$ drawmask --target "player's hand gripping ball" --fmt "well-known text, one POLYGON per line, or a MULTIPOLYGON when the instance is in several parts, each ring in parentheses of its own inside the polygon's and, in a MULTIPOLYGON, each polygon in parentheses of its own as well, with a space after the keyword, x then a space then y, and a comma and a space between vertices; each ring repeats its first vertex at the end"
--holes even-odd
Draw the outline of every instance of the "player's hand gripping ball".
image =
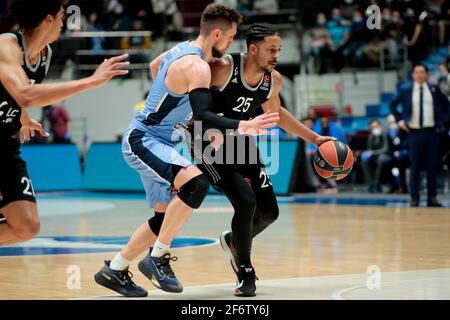
POLYGON ((313 161, 314 167, 318 175, 326 179, 339 180, 343 179, 351 172, 354 162, 354 157, 350 148, 345 144, 339 141, 327 141, 319 146, 316 151, 313 161))

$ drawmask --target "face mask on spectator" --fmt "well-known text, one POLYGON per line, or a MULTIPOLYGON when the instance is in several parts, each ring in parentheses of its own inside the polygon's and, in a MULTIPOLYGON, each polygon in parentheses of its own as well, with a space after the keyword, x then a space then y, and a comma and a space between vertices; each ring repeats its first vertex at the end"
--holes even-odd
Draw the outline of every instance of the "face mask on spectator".
POLYGON ((377 128, 372 129, 372 133, 374 136, 378 136, 382 134, 382 132, 381 128, 377 127, 377 128))
POLYGON ((322 26, 324 26, 326 23, 327 22, 326 19, 318 19, 317 21, 317 25, 322 26))
POLYGON ((119 4, 114 8, 114 10, 115 14, 119 15, 123 13, 123 6, 119 4))
POLYGON ((362 17, 354 17, 353 20, 355 23, 359 23, 359 22, 363 21, 362 17))

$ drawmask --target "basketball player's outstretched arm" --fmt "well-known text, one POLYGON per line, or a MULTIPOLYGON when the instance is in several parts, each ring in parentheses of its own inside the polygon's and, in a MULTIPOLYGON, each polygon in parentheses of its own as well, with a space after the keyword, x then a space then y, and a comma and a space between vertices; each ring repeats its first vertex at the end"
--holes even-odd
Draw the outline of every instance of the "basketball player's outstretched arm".
POLYGON ((189 97, 195 120, 204 121, 207 127, 221 129, 235 129, 242 134, 259 135, 268 133, 266 129, 275 126, 279 119, 278 113, 274 112, 263 114, 249 121, 241 121, 220 116, 214 113, 212 107, 212 101, 209 88, 211 83, 211 71, 209 65, 203 60, 198 57, 189 57, 189 62, 185 66, 183 74, 187 82, 188 86, 189 97))
POLYGON ((269 100, 262 105, 263 110, 266 112, 270 111, 273 112, 279 112, 280 118, 279 125, 282 129, 307 141, 317 146, 327 141, 334 140, 336 139, 334 137, 322 136, 319 135, 304 125, 293 116, 288 110, 281 106, 281 103, 279 95, 281 90, 282 84, 282 79, 280 73, 276 71, 273 71, 274 83, 274 88, 271 96, 269 100))
POLYGON ((69 97, 88 90, 100 87, 116 76, 128 74, 128 70, 121 70, 130 63, 124 61, 128 56, 127 54, 107 59, 100 65, 92 76, 80 80, 70 81, 62 83, 40 84, 30 84, 30 81, 22 68, 23 54, 16 41, 11 37, 0 37, 0 81, 7 91, 22 108, 37 107, 42 107, 56 103, 69 97))
POLYGON ((35 132, 37 131, 43 137, 48 137, 49 135, 44 129, 40 123, 30 117, 25 109, 23 109, 21 113, 21 116, 20 121, 22 125, 21 129, 20 130, 20 142, 23 143, 30 140, 31 138, 35 136, 35 132))

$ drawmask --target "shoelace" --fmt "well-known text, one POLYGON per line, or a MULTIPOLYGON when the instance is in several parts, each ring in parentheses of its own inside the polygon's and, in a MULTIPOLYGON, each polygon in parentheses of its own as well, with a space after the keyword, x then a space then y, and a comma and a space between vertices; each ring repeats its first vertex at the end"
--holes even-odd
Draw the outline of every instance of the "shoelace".
POLYGON ((128 269, 126 269, 121 272, 121 276, 122 280, 123 280, 127 283, 134 285, 134 282, 132 281, 133 273, 128 269))
POLYGON ((159 258, 159 259, 156 265, 159 269, 160 267, 162 272, 163 270, 163 273, 170 277, 175 278, 175 275, 170 265, 170 261, 177 261, 178 258, 175 256, 171 257, 170 254, 166 254, 159 258))
POLYGON ((244 272, 243 280, 245 281, 246 280, 259 280, 259 278, 257 277, 255 272, 254 269, 250 272, 244 272))

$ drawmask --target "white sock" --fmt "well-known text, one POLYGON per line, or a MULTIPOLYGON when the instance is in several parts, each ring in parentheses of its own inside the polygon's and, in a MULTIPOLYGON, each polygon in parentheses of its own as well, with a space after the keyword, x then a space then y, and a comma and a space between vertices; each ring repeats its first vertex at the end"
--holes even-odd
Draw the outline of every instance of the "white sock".
POLYGON ((112 260, 110 264, 110 267, 112 270, 119 271, 125 270, 130 264, 130 261, 129 261, 123 257, 119 252, 112 260))
POLYGON ((167 245, 163 243, 158 240, 157 239, 153 246, 153 249, 151 253, 151 257, 160 257, 166 253, 168 253, 170 248, 170 244, 168 245, 167 245))

